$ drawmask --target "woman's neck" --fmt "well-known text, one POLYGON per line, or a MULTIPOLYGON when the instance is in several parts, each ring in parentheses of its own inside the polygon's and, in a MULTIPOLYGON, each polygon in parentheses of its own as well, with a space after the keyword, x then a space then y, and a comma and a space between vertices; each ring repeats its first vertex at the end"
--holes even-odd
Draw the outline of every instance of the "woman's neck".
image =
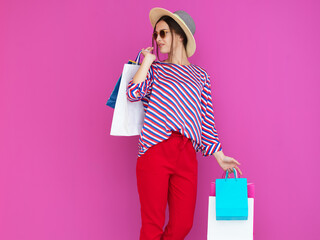
POLYGON ((171 54, 168 55, 168 59, 164 60, 164 62, 169 63, 171 63, 181 65, 190 65, 190 61, 189 63, 186 53, 186 52, 182 44, 179 44, 175 49, 174 47, 173 52, 172 56, 171 54))

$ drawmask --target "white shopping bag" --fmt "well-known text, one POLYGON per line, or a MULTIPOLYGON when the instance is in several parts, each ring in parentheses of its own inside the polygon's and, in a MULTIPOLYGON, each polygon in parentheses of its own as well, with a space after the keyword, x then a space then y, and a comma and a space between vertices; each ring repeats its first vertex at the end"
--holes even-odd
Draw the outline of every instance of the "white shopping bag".
POLYGON ((119 136, 129 136, 140 135, 145 115, 143 104, 141 101, 134 102, 130 102, 127 98, 126 94, 126 90, 129 82, 134 76, 138 70, 140 66, 139 64, 141 51, 140 51, 136 59, 136 64, 124 64, 121 80, 118 93, 114 111, 110 135, 119 136))
POLYGON ((208 214, 208 223, 207 236, 207 240, 254 240, 254 184, 248 182, 248 220, 216 220, 216 206, 215 187, 215 183, 211 181, 211 187, 209 199, 208 214))

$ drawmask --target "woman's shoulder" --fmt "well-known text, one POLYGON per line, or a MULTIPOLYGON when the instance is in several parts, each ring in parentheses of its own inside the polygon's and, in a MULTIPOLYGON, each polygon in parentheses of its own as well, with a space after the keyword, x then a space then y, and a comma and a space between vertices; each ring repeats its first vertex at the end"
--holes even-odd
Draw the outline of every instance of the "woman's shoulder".
POLYGON ((196 66, 199 70, 200 71, 204 73, 207 73, 206 69, 203 67, 198 65, 196 66))
POLYGON ((210 75, 206 69, 207 68, 197 65, 196 67, 198 71, 199 74, 203 80, 204 81, 208 81, 206 80, 210 79, 210 75))
POLYGON ((205 70, 206 69, 198 65, 191 63, 188 65, 182 65, 170 63, 157 61, 155 62, 160 65, 163 64, 171 66, 187 67, 191 67, 194 68, 198 71, 202 73, 207 73, 207 71, 205 70))
MULTIPOLYGON (((171 63, 169 63, 162 61, 155 60, 152 64, 153 65, 151 66, 160 67, 161 70, 163 65, 164 66, 171 68, 177 68, 179 69, 184 68, 191 69, 195 69, 195 72, 192 73, 198 73, 196 74, 201 76, 200 77, 204 79, 208 78, 207 76, 209 75, 205 68, 195 64, 191 63, 189 64, 191 65, 182 65, 171 63)), ((168 69, 167 67, 166 70, 168 69)))
POLYGON ((172 63, 167 62, 163 61, 155 60, 154 63, 159 66, 164 66, 177 68, 178 66, 179 68, 186 67, 191 67, 198 68, 198 66, 192 63, 191 63, 188 65, 184 65, 172 63))

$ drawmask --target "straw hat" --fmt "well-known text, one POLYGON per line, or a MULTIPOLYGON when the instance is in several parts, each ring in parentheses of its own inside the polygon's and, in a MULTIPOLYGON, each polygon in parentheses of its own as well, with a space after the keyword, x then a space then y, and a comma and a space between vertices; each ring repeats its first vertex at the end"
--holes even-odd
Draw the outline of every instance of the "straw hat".
POLYGON ((186 47, 187 57, 191 57, 194 53, 196 49, 196 43, 194 38, 195 28, 195 24, 193 20, 190 15, 186 12, 182 10, 176 11, 172 13, 172 12, 163 8, 155 7, 150 10, 149 15, 150 21, 153 28, 155 27, 155 25, 159 18, 163 16, 163 15, 167 15, 173 18, 179 25, 183 30, 185 33, 187 37, 187 43, 186 47))

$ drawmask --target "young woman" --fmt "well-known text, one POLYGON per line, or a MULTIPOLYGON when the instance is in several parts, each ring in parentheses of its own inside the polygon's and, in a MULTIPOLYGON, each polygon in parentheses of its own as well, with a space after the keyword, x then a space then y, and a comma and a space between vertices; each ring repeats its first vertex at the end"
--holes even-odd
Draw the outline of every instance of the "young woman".
POLYGON ((194 38, 195 26, 193 19, 184 11, 171 12, 162 8, 153 8, 149 14, 151 23, 154 29, 153 38, 158 47, 163 54, 168 54, 168 58, 163 61, 156 61, 156 57, 153 53, 154 46, 142 50, 144 58, 139 69, 127 86, 127 97, 132 102, 142 100, 146 113, 144 123, 139 140, 139 149, 136 170, 138 191, 140 200, 142 225, 140 231, 140 240, 183 240, 192 228, 197 190, 197 184, 198 164, 195 152, 202 151, 204 156, 214 155, 221 168, 225 171, 235 168, 242 174, 239 168, 240 163, 233 158, 224 155, 215 126, 212 104, 210 76, 204 69, 189 62, 187 58, 194 54, 196 47, 194 38), (167 201, 169 206, 169 221, 163 232, 167 201))

